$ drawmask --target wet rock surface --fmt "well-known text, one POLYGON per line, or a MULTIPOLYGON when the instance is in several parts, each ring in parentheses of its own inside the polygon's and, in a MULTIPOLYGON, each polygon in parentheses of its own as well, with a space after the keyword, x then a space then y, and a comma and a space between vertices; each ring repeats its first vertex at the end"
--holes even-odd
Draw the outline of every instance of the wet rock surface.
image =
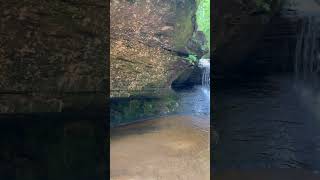
POLYGON ((116 99, 112 99, 110 103, 110 120, 111 118, 110 125, 113 126, 117 126, 121 125, 135 122, 147 119, 166 115, 170 114, 174 114, 180 106, 179 101, 179 97, 171 92, 172 93, 167 95, 160 98, 141 97, 133 98, 116 99))
POLYGON ((202 86, 196 85, 197 86, 184 87, 180 87, 180 89, 175 89, 175 91, 160 98, 141 97, 133 98, 122 98, 110 101, 110 119, 111 117, 110 126, 115 127, 120 126, 126 124, 132 124, 140 121, 147 120, 157 117, 161 117, 169 115, 187 115, 199 117, 209 118, 210 114, 210 100, 209 95, 202 86))

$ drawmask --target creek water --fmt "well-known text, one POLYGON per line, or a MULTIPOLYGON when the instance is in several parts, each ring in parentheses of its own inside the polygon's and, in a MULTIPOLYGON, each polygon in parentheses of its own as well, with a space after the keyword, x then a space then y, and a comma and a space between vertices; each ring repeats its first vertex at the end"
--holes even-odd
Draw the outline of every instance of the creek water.
POLYGON ((176 92, 179 98, 180 107, 178 108, 177 113, 182 114, 187 114, 197 116, 203 116, 208 118, 210 115, 210 60, 208 59, 200 59, 199 64, 199 66, 202 70, 202 74, 201 85, 197 85, 188 87, 184 87, 179 89, 176 89, 176 92))
POLYGON ((149 119, 171 115, 186 115, 204 117, 205 119, 209 119, 210 113, 210 59, 200 59, 198 66, 202 69, 201 79, 199 83, 190 85, 190 84, 172 88, 172 90, 168 92, 168 96, 166 97, 154 98, 156 97, 139 97, 123 99, 112 99, 110 103, 111 107, 111 120, 110 125, 113 127, 134 123, 142 120, 143 121, 149 119))
MULTIPOLYGON (((314 1, 299 1, 295 4, 298 16, 301 20, 301 24, 297 35, 296 47, 292 61, 293 73, 274 73, 271 75, 260 77, 245 76, 227 80, 216 80, 215 89, 214 126, 219 134, 219 141, 214 150, 214 169, 217 173, 225 171, 236 170, 276 169, 281 168, 296 168, 319 174, 320 170, 320 74, 320 33, 319 18, 320 8, 314 1)), ((260 177, 272 177, 265 173, 260 173, 260 177)), ((292 170, 286 174, 294 174, 292 170)))
POLYGON ((297 84, 292 76, 270 76, 259 79, 243 80, 239 79, 235 79, 233 84, 217 84, 218 88, 215 92, 215 127, 219 134, 219 142, 214 152, 215 158, 215 170, 238 169, 271 168, 302 168, 314 171, 320 170, 320 118, 319 114, 320 102, 320 95, 307 88, 301 84, 297 84))
POLYGON ((0 179, 6 180, 21 179, 39 180, 50 179, 58 179, 62 180, 67 179, 104 179, 105 173, 105 149, 105 129, 103 128, 105 116, 105 112, 83 112, 79 113, 69 112, 50 113, 10 114, 0 114, 0 144, 1 148, 0 155, 0 179))
MULTIPOLYGON (((176 98, 174 102, 174 111, 161 117, 157 117, 158 110, 154 115, 156 115, 144 121, 138 121, 134 119, 125 125, 115 126, 111 127, 110 148, 110 169, 111 179, 118 180, 125 180, 130 179, 134 180, 149 179, 162 179, 167 180, 186 179, 200 179, 205 180, 210 178, 210 119, 210 91, 209 78, 210 67, 209 60, 199 62, 203 72, 202 85, 189 86, 177 89, 175 91, 176 98)), ((141 116, 134 117, 143 117, 145 111, 137 109, 136 111, 142 112, 141 116)), ((123 122, 118 117, 118 122, 123 122)))

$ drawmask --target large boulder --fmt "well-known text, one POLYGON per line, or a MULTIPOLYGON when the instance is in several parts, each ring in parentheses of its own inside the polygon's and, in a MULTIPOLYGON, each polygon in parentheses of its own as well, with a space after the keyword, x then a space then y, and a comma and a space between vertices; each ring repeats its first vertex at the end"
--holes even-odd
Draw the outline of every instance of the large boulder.
POLYGON ((202 37, 200 33, 196 34, 196 24, 195 20, 196 6, 195 0, 163 0, 159 1, 149 0, 111 0, 111 14, 110 51, 110 79, 111 97, 128 97, 137 95, 158 96, 170 88, 172 81, 192 65, 183 59, 190 54, 197 54, 201 56, 204 53, 199 50, 200 43, 193 42, 191 38, 198 37, 202 37))

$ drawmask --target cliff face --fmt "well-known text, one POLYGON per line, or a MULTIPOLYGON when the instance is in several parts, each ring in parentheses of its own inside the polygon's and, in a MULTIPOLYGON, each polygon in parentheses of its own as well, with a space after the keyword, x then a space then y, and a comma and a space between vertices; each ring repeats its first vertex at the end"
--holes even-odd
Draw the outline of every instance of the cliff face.
POLYGON ((254 49, 257 42, 263 35, 272 17, 279 11, 281 4, 280 0, 265 1, 261 1, 253 0, 231 0, 227 1, 215 1, 214 8, 214 27, 213 32, 214 40, 212 48, 214 52, 215 74, 223 74, 237 67, 250 52, 254 49))
POLYGON ((72 109, 85 109, 90 106, 103 107, 105 103, 105 86, 106 72, 105 68, 107 53, 107 28, 106 11, 107 5, 105 1, 95 0, 65 1, 61 0, 43 1, 39 0, 27 1, 12 0, 1 2, 0 11, 0 40, 0 112, 57 112, 72 109))
POLYGON ((191 37, 201 36, 199 32, 195 32, 196 28, 195 16, 196 10, 196 2, 193 0, 164 0, 160 1, 148 0, 111 0, 110 15, 111 13, 110 46, 110 79, 111 97, 127 97, 137 95, 158 95, 165 90, 169 89, 172 82, 176 77, 191 66, 184 59, 190 54, 196 54, 200 57, 204 52, 200 50, 202 41, 196 41, 191 37))

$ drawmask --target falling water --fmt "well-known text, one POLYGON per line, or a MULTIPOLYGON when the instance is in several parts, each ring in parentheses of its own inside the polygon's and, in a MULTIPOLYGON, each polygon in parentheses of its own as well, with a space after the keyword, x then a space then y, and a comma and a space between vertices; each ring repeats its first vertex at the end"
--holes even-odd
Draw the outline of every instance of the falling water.
POLYGON ((202 90, 205 94, 207 97, 208 98, 210 99, 210 59, 200 59, 199 63, 199 67, 203 69, 202 76, 202 90))
POLYGON ((315 16, 307 16, 302 19, 301 29, 298 37, 296 45, 295 64, 295 76, 298 81, 306 82, 313 87, 316 88, 319 86, 320 66, 320 41, 319 43, 320 33, 319 18, 315 16))

